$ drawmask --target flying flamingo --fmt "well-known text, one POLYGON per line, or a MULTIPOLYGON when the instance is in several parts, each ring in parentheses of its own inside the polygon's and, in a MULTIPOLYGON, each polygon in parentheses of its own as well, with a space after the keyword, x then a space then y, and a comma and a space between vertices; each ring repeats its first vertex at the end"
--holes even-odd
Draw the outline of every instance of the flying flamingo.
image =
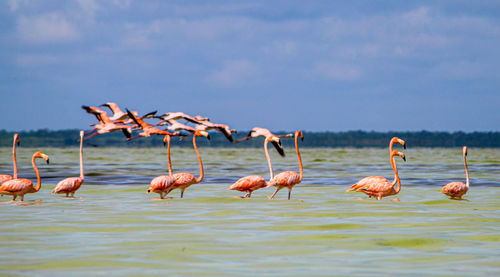
POLYGON ((177 180, 166 189, 164 191, 166 196, 171 191, 175 189, 180 189, 181 193, 179 198, 183 198, 183 194, 185 189, 194 184, 200 183, 203 179, 204 175, 203 165, 200 156, 196 143, 196 136, 206 136, 210 141, 210 137, 208 133, 209 132, 197 130, 193 136, 193 146, 195 150, 198 160, 200 168, 200 176, 197 178, 193 175, 189 173, 178 173, 172 175, 177 180))
MULTIPOLYGON (((266 187, 268 184, 263 176, 256 175, 251 175, 249 176, 243 177, 231 185, 227 190, 235 190, 239 191, 246 192, 245 196, 240 198, 250 198, 253 191, 262 188, 266 187)), ((269 180, 272 180, 274 176, 273 171, 271 160, 268 151, 268 143, 272 141, 279 142, 279 138, 272 135, 265 138, 264 145, 265 155, 269 166, 270 176, 269 180)))
POLYGON ((41 180, 38 169, 34 161, 38 158, 42 158, 46 160, 47 164, 49 164, 49 157, 45 154, 41 152, 36 152, 32 157, 32 164, 36 174, 37 178, 37 184, 34 188, 33 182, 27 179, 19 178, 21 179, 13 179, 4 183, 0 187, 0 194, 5 195, 12 195, 13 197, 12 201, 16 200, 16 197, 19 196, 21 201, 25 200, 24 199, 24 195, 28 193, 34 193, 39 191, 41 187, 41 180))
POLYGON ((394 158, 394 156, 400 156, 406 162, 405 154, 394 149, 390 156, 390 162, 395 174, 393 182, 391 184, 386 178, 379 176, 374 176, 366 177, 359 181, 348 189, 347 192, 354 190, 358 192, 360 191, 372 197, 376 197, 378 201, 383 197, 394 195, 399 193, 401 186, 400 180, 398 172, 394 158), (397 188, 394 190, 394 186, 397 182, 397 188))
POLYGON ((228 125, 224 124, 213 123, 207 120, 206 118, 205 120, 200 120, 196 123, 199 124, 196 129, 206 131, 215 129, 216 130, 220 132, 231 142, 233 142, 232 133, 236 133, 238 132, 234 129, 230 129, 228 125))
POLYGON ((277 137, 279 141, 271 140, 270 141, 276 149, 280 155, 284 157, 285 153, 281 143, 280 137, 288 137, 293 136, 293 134, 279 135, 275 135, 273 134, 267 129, 259 127, 255 127, 249 132, 248 136, 234 142, 234 143, 238 143, 249 139, 255 137, 262 136, 266 138, 269 137, 277 137))
POLYGON ((14 179, 17 179, 18 172, 17 168, 16 155, 16 143, 19 147, 20 142, 18 133, 15 133, 13 137, 13 153, 12 151, 13 158, 13 175, 3 174, 0 175, 0 185, 7 181, 14 179))
POLYGON ((441 193, 445 194, 453 199, 461 200, 463 195, 468 191, 469 185, 469 174, 466 160, 467 152, 467 146, 463 146, 463 156, 464 164, 466 175, 466 182, 465 184, 461 182, 452 182, 447 184, 442 188, 441 193))
POLYGON ((180 133, 179 132, 171 133, 164 130, 161 130, 157 128, 152 126, 141 119, 137 117, 133 114, 127 109, 126 108, 129 117, 134 120, 134 121, 142 130, 142 131, 138 136, 132 137, 128 137, 127 140, 131 140, 136 139, 140 137, 148 137, 152 135, 167 135, 171 136, 180 135, 180 133))
POLYGON ((159 118, 163 119, 157 124, 159 125, 163 124, 162 123, 171 119, 177 120, 182 119, 186 120, 192 123, 199 124, 199 121, 209 120, 208 118, 198 115, 195 117, 193 117, 182 112, 169 112, 155 118, 159 118))
POLYGON ((73 198, 75 192, 80 188, 84 181, 83 155, 83 144, 84 130, 80 131, 80 177, 70 177, 60 181, 57 185, 52 192, 52 194, 66 194, 66 197, 68 197, 70 193, 73 198))
POLYGON ((291 195, 291 191, 294 186, 302 181, 303 175, 303 167, 301 158, 298 146, 298 138, 300 137, 302 141, 304 137, 301 131, 297 130, 295 133, 295 146, 299 165, 300 175, 293 171, 286 171, 279 174, 269 181, 267 187, 274 186, 277 188, 270 198, 271 200, 275 196, 278 191, 285 187, 288 188, 288 200, 290 200, 291 195))
POLYGON ((160 194, 160 199, 164 199, 165 195, 171 190, 171 186, 175 183, 176 179, 172 174, 172 169, 170 155, 170 137, 169 135, 165 135, 164 140, 163 139, 164 144, 167 143, 167 157, 168 163, 169 175, 161 175, 157 177, 154 178, 151 182, 149 187, 147 191, 149 193, 155 192, 160 194))
POLYGON ((107 113, 103 110, 96 107, 88 106, 81 106, 89 113, 94 114, 99 121, 99 124, 95 124, 95 128, 83 134, 86 135, 90 135, 83 139, 86 140, 98 135, 117 131, 121 130, 126 137, 128 138, 132 137, 130 131, 131 127, 127 125, 119 124, 112 121, 107 113))
MULTIPOLYGON (((112 102, 108 102, 99 106, 102 106, 107 107, 113 112, 113 116, 109 118, 109 119, 115 123, 127 124, 131 124, 135 122, 130 118, 129 118, 128 114, 124 112, 120 109, 116 103, 112 102)), ((154 117, 157 111, 153 111, 153 112, 148 113, 140 117, 141 119, 154 117)), ((139 117, 138 112, 136 111, 131 111, 131 113, 135 115, 133 116, 139 117)))

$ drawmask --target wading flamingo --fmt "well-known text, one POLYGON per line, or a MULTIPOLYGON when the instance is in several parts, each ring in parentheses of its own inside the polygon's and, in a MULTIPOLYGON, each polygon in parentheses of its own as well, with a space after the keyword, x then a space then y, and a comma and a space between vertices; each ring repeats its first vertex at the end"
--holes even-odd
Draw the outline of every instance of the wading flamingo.
POLYGON ((163 142, 167 144, 167 157, 168 163, 169 175, 161 175, 154 178, 151 182, 147 192, 150 193, 154 192, 160 194, 160 199, 164 199, 165 195, 170 191, 173 184, 175 183, 176 179, 172 174, 172 169, 170 155, 170 135, 165 135, 163 142))
POLYGON ((394 195, 399 193, 401 186, 400 180, 394 157, 395 156, 400 156, 406 162, 405 154, 397 150, 393 150, 390 157, 390 162, 395 174, 393 182, 391 184, 386 178, 379 176, 374 176, 366 177, 362 179, 348 189, 347 192, 354 190, 358 192, 363 192, 371 197, 375 197, 379 200, 383 197, 394 195), (397 182, 397 188, 394 190, 394 186, 397 182))
POLYGON ((248 136, 234 142, 234 143, 238 143, 249 139, 255 137, 262 136, 266 138, 269 137, 277 137, 279 141, 271 140, 270 141, 276 149, 280 155, 284 157, 285 153, 281 143, 281 140, 278 138, 284 137, 288 137, 293 136, 293 134, 279 135, 275 135, 273 134, 267 129, 259 127, 255 127, 249 132, 248 136))
POLYGON ((18 133, 15 133, 13 137, 13 149, 12 153, 13 157, 13 174, 12 176, 7 174, 0 174, 0 185, 7 181, 14 179, 17 179, 18 172, 17 168, 16 153, 16 143, 18 147, 20 143, 20 142, 18 133))
MULTIPOLYGON (((264 177, 257 175, 251 175, 249 176, 243 177, 231 185, 227 190, 235 190, 243 192, 246 192, 245 196, 239 198, 250 198, 253 191, 262 188, 266 187, 268 183, 264 177)), ((265 155, 267 160, 270 173, 269 181, 274 178, 273 171, 271 160, 268 151, 268 143, 272 141, 277 142, 279 141, 279 138, 271 135, 265 138, 264 145, 265 155)))
POLYGON ((295 146, 298 160, 299 164, 299 174, 293 171, 286 171, 279 174, 269 181, 267 187, 274 186, 277 188, 270 198, 271 200, 275 196, 277 192, 283 188, 288 188, 288 201, 291 197, 291 192, 293 187, 301 182, 303 177, 303 167, 301 158, 298 146, 298 138, 300 137, 302 141, 304 137, 301 131, 297 130, 295 133, 295 146))
POLYGON ((468 191, 469 185, 469 174, 466 160, 467 152, 467 146, 463 146, 463 157, 466 176, 466 182, 465 184, 461 182, 452 182, 447 184, 442 188, 441 193, 446 194, 446 195, 451 197, 451 199, 456 199, 461 200, 463 195, 468 191))
POLYGON ((133 114, 127 109, 126 108, 129 117, 142 129, 142 131, 138 136, 132 137, 128 137, 127 139, 128 141, 142 137, 148 137, 152 135, 166 135, 173 136, 180 135, 180 133, 179 132, 173 133, 168 132, 164 130, 161 130, 157 128, 152 126, 141 119, 137 117, 133 114))
POLYGON ((70 193, 73 198, 75 192, 80 188, 84 181, 84 177, 83 156, 83 142, 84 130, 80 131, 80 177, 70 177, 60 181, 53 190, 51 194, 66 194, 66 197, 68 197, 70 193))
POLYGON ((193 146, 195 150, 198 160, 200 168, 200 176, 197 178, 193 175, 189 173, 177 173, 172 175, 177 180, 167 188, 164 195, 167 195, 171 191, 175 189, 180 189, 181 193, 180 194, 180 198, 184 198, 183 197, 184 190, 193 184, 199 183, 203 180, 204 174, 203 166, 202 162, 196 143, 196 136, 205 136, 209 141, 210 139, 208 132, 197 130, 193 136, 193 146))
POLYGON ((83 139, 86 140, 98 135, 117 131, 121 130, 126 137, 129 138, 131 137, 131 127, 127 125, 119 124, 113 122, 105 111, 96 107, 88 106, 81 106, 89 113, 95 115, 99 122, 98 124, 95 124, 95 128, 89 131, 84 133, 84 135, 90 135, 83 139))
POLYGON ((49 157, 45 154, 41 152, 36 152, 32 157, 32 165, 35 171, 37 178, 37 184, 34 188, 33 182, 27 179, 19 178, 21 179, 13 179, 4 183, 0 187, 0 194, 5 195, 13 195, 13 201, 16 200, 16 197, 19 196, 21 201, 25 200, 24 199, 24 195, 28 193, 34 193, 39 191, 41 187, 41 180, 38 169, 34 161, 38 158, 42 158, 46 160, 47 164, 49 164, 49 157))

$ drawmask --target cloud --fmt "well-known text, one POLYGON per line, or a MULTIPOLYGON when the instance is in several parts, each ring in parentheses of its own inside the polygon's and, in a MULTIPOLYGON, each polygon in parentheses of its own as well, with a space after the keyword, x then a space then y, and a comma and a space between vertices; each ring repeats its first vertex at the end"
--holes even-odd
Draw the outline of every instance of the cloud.
POLYGON ((312 76, 318 76, 324 79, 327 79, 341 81, 352 81, 358 79, 361 75, 361 70, 358 68, 350 65, 333 63, 323 62, 319 62, 314 65, 314 69, 312 71, 312 76))
POLYGON ((30 54, 23 54, 18 56, 17 60, 17 64, 21 66, 42 66, 56 63, 60 60, 58 58, 52 55, 30 54))
POLYGON ((233 60, 225 62, 223 68, 210 74, 207 78, 208 82, 214 86, 227 87, 240 87, 248 84, 254 81, 258 78, 258 72, 256 66, 249 62, 245 60, 233 60))
POLYGON ((17 23, 18 33, 23 41, 34 44, 59 43, 71 42, 80 39, 80 34, 74 25, 69 22, 61 15, 57 13, 48 13, 33 17, 20 16, 17 23))

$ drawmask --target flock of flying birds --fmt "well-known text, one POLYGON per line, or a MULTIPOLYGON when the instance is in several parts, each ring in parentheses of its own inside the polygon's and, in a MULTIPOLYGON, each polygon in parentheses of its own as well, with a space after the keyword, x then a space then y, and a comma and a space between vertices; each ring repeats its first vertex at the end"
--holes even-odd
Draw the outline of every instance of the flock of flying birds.
MULTIPOLYGON (((164 136, 163 142, 167 147, 167 154, 169 174, 156 177, 152 180, 148 189, 148 193, 158 193, 163 200, 172 190, 179 189, 181 199, 186 188, 203 181, 204 171, 202 162, 196 142, 197 136, 203 136, 210 140, 208 131, 213 130, 220 131, 231 143, 238 143, 259 136, 264 137, 264 150, 270 173, 269 181, 258 175, 251 175, 240 178, 227 189, 247 192, 242 198, 250 198, 253 191, 262 188, 274 186, 277 190, 268 198, 272 199, 283 188, 288 188, 288 199, 290 199, 292 188, 303 180, 303 166, 297 140, 305 138, 299 129, 294 134, 276 135, 266 129, 258 127, 253 128, 247 136, 235 142, 231 134, 237 132, 226 124, 213 123, 207 118, 199 115, 194 117, 181 112, 167 113, 156 117, 156 111, 141 116, 135 111, 129 111, 123 112, 116 103, 109 102, 100 106, 109 108, 112 112, 112 117, 105 110, 92 106, 82 106, 83 109, 97 118, 98 123, 92 124, 94 128, 88 132, 80 131, 80 177, 70 177, 60 181, 53 190, 51 194, 64 194, 73 197, 84 181, 83 154, 83 141, 99 135, 117 131, 122 131, 127 140, 156 135, 164 136), (173 174, 170 156, 170 140, 172 136, 178 136, 182 139, 193 134, 193 147, 196 153, 201 173, 197 179, 193 174, 183 172, 173 174), (295 148, 299 165, 299 173, 292 171, 286 171, 274 176, 272 165, 268 150, 268 142, 272 143, 280 155, 285 156, 281 141, 281 137, 295 137, 295 148), (159 119, 158 123, 152 124, 144 122, 150 119, 159 119), (137 136, 132 136, 133 131, 139 131, 137 136), (162 131, 158 126, 167 126, 162 131), (185 125, 193 122, 194 126, 185 125), (183 119, 187 124, 178 121, 183 119)), ((386 178, 379 176, 371 176, 362 179, 350 187, 347 191, 355 191, 364 193, 379 200, 384 197, 398 194, 402 188, 395 160, 396 155, 406 161, 404 153, 393 149, 393 144, 398 143, 406 149, 405 141, 394 136, 389 143, 390 163, 394 172, 394 180, 390 183, 386 178)), ((32 157, 32 165, 38 178, 36 187, 30 179, 18 178, 16 155, 16 147, 20 141, 19 136, 16 132, 13 139, 13 176, 5 174, 0 175, 0 195, 12 195, 14 202, 18 196, 22 202, 25 194, 38 192, 41 187, 41 178, 35 160, 39 157, 49 163, 49 157, 41 152, 36 152, 32 157)), ((441 192, 449 196, 453 199, 461 199, 469 187, 469 174, 466 161, 467 147, 463 146, 463 158, 466 175, 466 183, 458 182, 449 183, 442 188, 441 192)))

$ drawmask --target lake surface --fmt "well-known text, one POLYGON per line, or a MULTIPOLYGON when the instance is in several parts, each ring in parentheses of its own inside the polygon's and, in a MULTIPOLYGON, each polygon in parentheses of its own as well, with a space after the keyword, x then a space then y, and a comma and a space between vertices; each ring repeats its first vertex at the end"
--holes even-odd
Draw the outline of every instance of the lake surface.
MULTIPOLYGON (((387 149, 301 149, 305 169, 303 182, 295 187, 290 201, 286 200, 286 190, 279 191, 276 200, 268 200, 274 189, 268 188, 255 191, 251 199, 233 198, 244 193, 226 190, 235 180, 246 175, 259 174, 267 178, 269 173, 262 149, 236 149, 200 148, 206 174, 203 183, 190 186, 181 200, 177 189, 170 194, 174 199, 157 200, 157 194, 146 194, 147 186, 153 177, 167 173, 165 148, 84 148, 86 180, 74 199, 49 194, 57 182, 63 178, 79 175, 78 148, 29 149, 20 147, 18 151, 20 177, 34 179, 30 156, 38 149, 49 155, 51 163, 38 162, 43 182, 41 192, 26 195, 24 203, 9 202, 10 196, 0 197, 3 221, 0 227, 0 274, 12 276, 121 276, 125 275, 212 276, 249 276, 390 275, 402 275, 475 276, 500 274, 500 149, 469 149, 468 155, 471 187, 465 197, 467 201, 451 201, 439 192, 443 185, 452 181, 465 181, 461 149, 437 149, 415 148, 404 150, 408 162, 396 158, 403 186, 396 203, 392 197, 378 201, 359 193, 344 191, 362 177, 380 175, 392 180, 393 174, 389 164, 387 149)), ((198 176, 199 171, 194 151, 188 148, 172 148, 173 172, 189 172, 198 176)), ((271 154, 275 171, 298 170, 294 149, 287 149, 287 158, 280 158, 273 149, 271 154)), ((11 148, 0 148, 0 173, 12 173, 11 148)))

